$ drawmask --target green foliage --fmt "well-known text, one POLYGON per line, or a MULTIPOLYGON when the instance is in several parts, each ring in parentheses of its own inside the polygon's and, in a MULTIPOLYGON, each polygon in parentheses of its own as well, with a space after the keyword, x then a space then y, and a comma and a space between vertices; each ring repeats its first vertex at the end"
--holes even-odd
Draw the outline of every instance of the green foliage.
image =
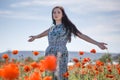
POLYGON ((34 61, 33 58, 29 57, 26 58, 28 62, 33 62, 34 61))
POLYGON ((112 59, 111 54, 104 54, 99 60, 105 63, 110 62, 112 62, 112 59))
POLYGON ((113 60, 119 63, 120 65, 120 54, 118 55, 113 57, 113 60))
POLYGON ((2 61, 4 60, 0 59, 0 63, 4 62, 2 61))
POLYGON ((44 56, 40 56, 37 60, 37 62, 38 62, 43 59, 44 59, 44 56))

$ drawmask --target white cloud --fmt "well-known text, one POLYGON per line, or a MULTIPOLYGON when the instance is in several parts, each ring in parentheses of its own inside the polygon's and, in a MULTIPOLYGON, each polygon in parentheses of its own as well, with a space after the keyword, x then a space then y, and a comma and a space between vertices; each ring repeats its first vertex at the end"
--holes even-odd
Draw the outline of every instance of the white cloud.
POLYGON ((70 0, 30 0, 32 1, 28 0, 30 1, 25 1, 16 3, 9 5, 12 7, 19 7, 32 6, 46 6, 59 5, 68 5, 79 4, 77 3, 81 1, 76 0, 78 1, 70 0))
POLYGON ((33 6, 52 6, 59 5, 66 6, 70 11, 80 14, 88 14, 92 12, 99 12, 104 11, 102 12, 113 11, 120 11, 120 3, 119 5, 120 1, 119 0, 113 1, 115 0, 91 0, 93 1, 89 0, 75 0, 77 1, 73 0, 30 0, 28 1, 23 1, 11 4, 10 6, 13 7, 25 7, 30 6, 28 7, 33 6))
POLYGON ((120 10, 120 8, 118 7, 120 7, 119 3, 120 1, 108 0, 98 0, 100 1, 95 0, 90 2, 92 2, 91 5, 92 3, 91 7, 93 4, 93 7, 99 10, 105 11, 109 11, 120 10))
POLYGON ((3 17, 17 19, 23 19, 36 20, 46 20, 48 19, 44 18, 48 16, 38 15, 31 14, 28 12, 22 12, 8 11, 9 10, 4 11, 6 10, 2 11, 1 9, 0 13, 0 17, 3 17))
POLYGON ((34 15, 22 14, 14 14, 16 15, 6 16, 6 17, 18 19, 22 19, 35 20, 48 20, 44 18, 47 16, 42 16, 38 15, 40 16, 34 15))
POLYGON ((95 26, 90 26, 85 28, 85 32, 89 34, 100 35, 104 35, 105 37, 105 34, 110 34, 115 32, 119 32, 120 34, 120 28, 118 27, 116 27, 108 25, 97 25, 95 26))
POLYGON ((12 14, 12 11, 4 10, 5 11, 0 10, 0 15, 7 15, 12 14))
POLYGON ((96 40, 104 41, 110 43, 112 42, 117 45, 119 44, 120 45, 119 41, 120 43, 120 28, 119 27, 115 27, 106 25, 95 25, 97 26, 92 26, 91 28, 91 26, 84 29, 83 32, 84 33, 87 35, 88 35, 92 37, 97 39, 96 40))
POLYGON ((120 5, 120 3, 119 5, 120 1, 105 0, 95 0, 89 1, 91 0, 84 0, 86 1, 77 2, 80 4, 74 4, 73 6, 69 7, 69 10, 76 13, 81 14, 87 14, 97 12, 102 12, 115 11, 120 11, 120 7, 119 9, 120 5))

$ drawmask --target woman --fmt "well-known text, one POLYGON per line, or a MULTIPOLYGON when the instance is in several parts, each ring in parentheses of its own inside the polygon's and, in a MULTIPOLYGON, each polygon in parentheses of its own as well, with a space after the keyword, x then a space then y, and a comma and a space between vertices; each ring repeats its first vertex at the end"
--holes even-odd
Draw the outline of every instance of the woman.
MULTIPOLYGON (((46 50, 45 55, 46 56, 50 54, 54 54, 55 56, 59 57, 58 60, 58 64, 57 69, 55 73, 55 75, 57 78, 57 80, 68 80, 68 78, 63 77, 63 75, 66 71, 67 72, 68 55, 68 50, 67 52, 66 44, 67 42, 71 42, 71 36, 72 34, 86 41, 96 45, 100 48, 103 49, 107 49, 106 45, 105 47, 106 43, 98 42, 92 39, 86 35, 85 35, 79 31, 76 27, 68 18, 63 8, 64 7, 58 6, 57 6, 53 8, 52 13, 52 18, 54 26, 53 26, 42 33, 35 36, 30 36, 30 39, 27 41, 31 42, 35 40, 36 39, 46 36, 48 36, 49 45, 46 50)), ((55 78, 52 80, 56 80, 55 78)))

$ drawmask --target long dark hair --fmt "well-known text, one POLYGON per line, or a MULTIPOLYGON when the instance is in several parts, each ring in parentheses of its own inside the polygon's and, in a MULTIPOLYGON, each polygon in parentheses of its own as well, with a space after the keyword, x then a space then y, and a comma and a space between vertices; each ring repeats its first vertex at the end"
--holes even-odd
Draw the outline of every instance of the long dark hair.
POLYGON ((54 9, 58 8, 62 11, 63 17, 62 18, 62 22, 64 25, 66 29, 66 34, 69 30, 68 37, 68 41, 71 42, 71 37, 73 32, 74 36, 77 36, 77 32, 78 33, 82 34, 76 27, 69 19, 66 14, 63 7, 59 6, 57 6, 53 8, 52 12, 52 16, 53 24, 57 25, 56 24, 56 23, 54 19, 53 18, 53 13, 54 9))

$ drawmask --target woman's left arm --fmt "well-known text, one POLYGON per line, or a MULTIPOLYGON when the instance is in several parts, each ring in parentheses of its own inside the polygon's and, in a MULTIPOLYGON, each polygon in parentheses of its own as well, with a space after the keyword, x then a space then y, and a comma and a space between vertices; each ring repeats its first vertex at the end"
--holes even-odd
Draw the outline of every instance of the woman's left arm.
POLYGON ((108 45, 107 44, 102 42, 98 42, 94 40, 86 35, 81 33, 77 33, 77 36, 82 39, 88 42, 96 45, 100 48, 102 49, 106 49, 108 48, 104 45, 108 45))

